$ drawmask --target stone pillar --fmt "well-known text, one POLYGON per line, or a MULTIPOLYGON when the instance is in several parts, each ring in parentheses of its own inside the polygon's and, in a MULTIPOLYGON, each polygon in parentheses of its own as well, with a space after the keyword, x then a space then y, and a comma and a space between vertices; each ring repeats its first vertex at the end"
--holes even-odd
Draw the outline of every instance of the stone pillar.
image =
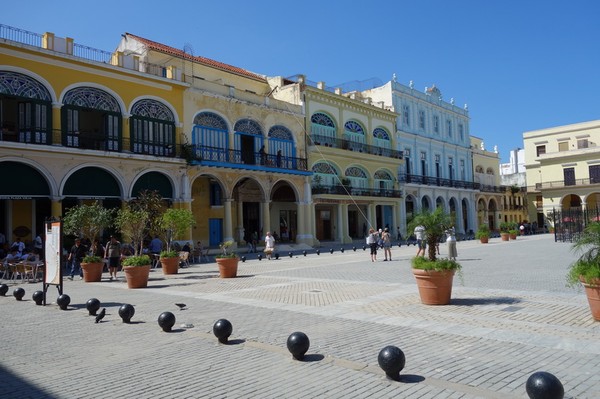
POLYGON ((59 197, 52 197, 51 200, 51 217, 55 218, 59 218, 63 216, 62 213, 62 199, 59 197))
POLYGON ((232 220, 232 205, 233 199, 229 198, 224 201, 224 236, 223 241, 233 241, 234 239, 233 235, 232 220))
POLYGON ((243 226, 243 202, 239 201, 235 204, 237 204, 237 221, 236 234, 235 234, 237 239, 239 243, 243 242, 245 243, 244 237, 245 233, 245 230, 243 226))
POLYGON ((261 203, 262 207, 263 233, 263 237, 259 238, 262 240, 264 239, 264 234, 265 236, 267 231, 271 231, 271 227, 270 208, 270 201, 266 201, 261 203))

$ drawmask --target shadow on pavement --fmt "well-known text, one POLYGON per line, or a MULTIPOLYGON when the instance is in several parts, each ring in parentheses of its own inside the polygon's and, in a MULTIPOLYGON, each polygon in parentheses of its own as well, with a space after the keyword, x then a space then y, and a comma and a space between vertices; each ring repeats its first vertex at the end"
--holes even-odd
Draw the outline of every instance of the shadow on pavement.
POLYGON ((3 381, 0 385, 0 397, 7 398, 13 398, 18 397, 27 398, 50 399, 54 399, 55 397, 27 381, 12 373, 4 367, 0 366, 0 381, 3 381))
POLYGON ((505 297, 492 297, 490 298, 453 298, 451 301, 451 305, 462 306, 467 306, 490 305, 513 304, 521 302, 521 300, 517 298, 505 297))

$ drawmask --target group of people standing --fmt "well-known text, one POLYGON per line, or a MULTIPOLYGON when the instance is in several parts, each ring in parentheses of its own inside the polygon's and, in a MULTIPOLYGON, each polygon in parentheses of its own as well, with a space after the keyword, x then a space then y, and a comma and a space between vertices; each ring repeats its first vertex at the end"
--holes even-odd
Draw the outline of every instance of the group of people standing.
POLYGON ((369 229, 369 233, 366 239, 366 243, 370 248, 370 254, 372 262, 377 261, 377 252, 379 248, 383 249, 384 253, 384 261, 392 260, 391 250, 392 242, 392 237, 389 231, 389 228, 385 227, 387 228, 376 230, 372 228, 369 229))
POLYGON ((72 280, 77 273, 81 280, 83 277, 83 272, 81 268, 81 263, 86 255, 98 256, 107 260, 108 269, 111 281, 117 279, 117 273, 120 266, 120 262, 123 255, 123 249, 122 245, 115 236, 111 235, 109 240, 105 246, 104 246, 97 240, 89 247, 83 244, 81 238, 76 238, 74 244, 71 248, 68 255, 67 262, 69 269, 69 280, 72 280))

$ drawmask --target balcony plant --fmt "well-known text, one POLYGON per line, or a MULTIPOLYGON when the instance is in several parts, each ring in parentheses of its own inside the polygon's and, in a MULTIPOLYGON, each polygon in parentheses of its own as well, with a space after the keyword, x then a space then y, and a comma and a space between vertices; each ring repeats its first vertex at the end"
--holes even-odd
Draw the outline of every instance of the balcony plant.
POLYGON ((411 263, 413 272, 417 283, 422 303, 429 305, 445 305, 450 303, 452 288, 453 277, 456 272, 461 270, 461 266, 458 262, 446 258, 442 259, 437 258, 436 244, 439 243, 445 231, 452 227, 452 218, 449 214, 445 213, 440 206, 433 212, 426 210, 415 215, 408 227, 408 231, 413 231, 419 225, 425 227, 425 234, 427 245, 427 254, 424 258, 418 257, 413 258, 411 263))
POLYGON ((489 224, 482 223, 484 224, 479 225, 478 229, 475 235, 475 238, 480 240, 481 243, 486 244, 489 242, 490 233, 490 229, 488 225, 489 224))
POLYGON ((234 241, 227 241, 220 244, 221 253, 215 256, 219 268, 220 278, 232 278, 237 276, 237 272, 239 259, 238 255, 234 252, 229 249, 234 245, 234 241))
MULTIPOLYGON (((75 206, 67 210, 63 218, 63 229, 66 234, 70 234, 80 238, 86 243, 92 243, 96 241, 104 229, 111 227, 114 221, 114 210, 104 208, 97 200, 92 204, 84 204, 75 206)), ((83 277, 85 282, 100 282, 104 265, 103 259, 90 253, 83 258, 81 265, 83 272, 83 277)))
POLYGON ((186 209, 180 209, 170 208, 163 213, 160 220, 160 226, 166 234, 167 238, 167 250, 160 253, 160 260, 162 268, 164 274, 178 274, 180 257, 178 252, 173 249, 173 238, 179 238, 190 228, 196 223, 192 212, 186 209))
POLYGON ((595 320, 600 321, 600 222, 591 222, 584 230, 574 243, 572 249, 579 253, 579 257, 570 267, 567 276, 568 285, 573 286, 580 284, 584 287, 592 315, 595 320))

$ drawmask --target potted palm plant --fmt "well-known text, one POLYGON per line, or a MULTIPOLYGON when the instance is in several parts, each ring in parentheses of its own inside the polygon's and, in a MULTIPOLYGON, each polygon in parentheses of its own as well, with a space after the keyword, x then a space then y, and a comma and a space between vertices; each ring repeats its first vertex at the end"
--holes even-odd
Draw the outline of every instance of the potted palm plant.
POLYGON ((429 305, 445 305, 450 303, 452 288, 453 278, 456 271, 460 271, 461 265, 457 262, 448 258, 440 259, 437 258, 436 244, 439 243, 445 231, 452 227, 452 219, 450 215, 445 213, 440 206, 433 213, 427 210, 416 214, 409 224, 409 231, 413 231, 419 225, 425 227, 425 239, 427 243, 427 252, 426 256, 420 257, 418 256, 412 259, 412 271, 416 279, 422 303, 429 305))
POLYGON ((170 208, 165 211, 162 215, 160 225, 167 234, 167 240, 168 250, 160 252, 160 260, 162 268, 164 274, 178 274, 180 257, 178 252, 173 249, 172 243, 174 238, 179 238, 190 228, 195 224, 195 220, 193 214, 190 210, 170 208))
MULTIPOLYGON (((63 229, 65 233, 74 235, 80 238, 85 242, 93 243, 97 240, 103 230, 112 226, 114 218, 114 210, 104 208, 97 200, 93 204, 89 205, 86 204, 78 205, 67 210, 63 218, 63 229)), ((83 259, 81 263, 81 267, 83 271, 83 278, 85 282, 97 282, 101 281, 104 264, 103 259, 90 252, 83 259)))
POLYGON ((220 244, 221 253, 215 256, 219 268, 220 278, 231 278, 237 276, 237 272, 239 259, 238 255, 234 252, 229 250, 234 243, 233 241, 227 241, 220 244))
POLYGON ((480 240, 481 243, 486 244, 489 242, 490 233, 490 229, 488 225, 484 223, 480 225, 479 225, 478 229, 475 235, 475 238, 480 240))
POLYGON ((584 287, 592 315, 595 320, 600 321, 600 222, 592 222, 587 226, 579 237, 573 244, 573 249, 580 254, 579 258, 571 265, 567 277, 568 285, 574 286, 580 284, 584 287))

